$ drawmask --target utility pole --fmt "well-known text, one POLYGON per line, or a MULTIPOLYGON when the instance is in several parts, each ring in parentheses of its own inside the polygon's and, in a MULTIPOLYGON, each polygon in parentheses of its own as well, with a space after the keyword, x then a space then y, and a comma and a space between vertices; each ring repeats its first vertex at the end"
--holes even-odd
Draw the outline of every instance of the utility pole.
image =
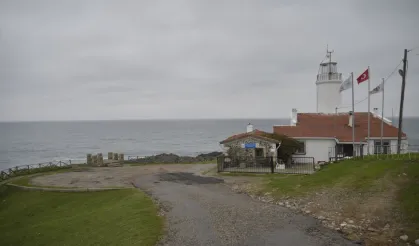
POLYGON ((408 50, 406 48, 404 51, 403 66, 403 70, 401 73, 399 69, 399 72, 402 77, 401 97, 400 100, 399 118, 398 133, 398 137, 397 154, 400 154, 401 146, 402 129, 403 113, 403 108, 405 91, 406 77, 406 73, 407 73, 406 69, 407 65, 407 54, 408 50))

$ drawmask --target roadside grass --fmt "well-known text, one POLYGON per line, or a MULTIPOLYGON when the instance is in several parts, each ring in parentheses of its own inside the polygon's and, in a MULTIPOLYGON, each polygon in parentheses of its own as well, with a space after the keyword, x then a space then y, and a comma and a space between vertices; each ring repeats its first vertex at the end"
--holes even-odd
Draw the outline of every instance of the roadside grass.
POLYGON ((388 159, 395 160, 418 160, 419 162, 419 152, 408 152, 410 153, 396 154, 376 154, 366 155, 362 157, 362 159, 367 160, 390 160, 388 159))
POLYGON ((341 162, 329 164, 314 174, 310 175, 270 175, 267 184, 266 189, 275 190, 278 195, 286 195, 297 196, 326 187, 333 187, 350 188, 351 190, 360 191, 373 188, 373 183, 377 180, 389 174, 393 175, 402 171, 405 165, 404 161, 390 160, 346 160, 341 162))
MULTIPOLYGON (((265 182, 260 192, 270 192, 275 198, 288 197, 295 198, 313 195, 318 191, 322 190, 332 195, 335 189, 344 191, 358 201, 363 199, 364 195, 367 198, 385 193, 389 187, 394 187, 396 192, 393 199, 398 216, 393 217, 403 223, 404 232, 411 238, 417 239, 419 236, 419 161, 393 160, 367 160, 347 160, 337 163, 329 164, 314 174, 310 175, 286 175, 270 174, 265 176, 265 182)), ((347 208, 353 205, 355 210, 360 209, 361 204, 341 204, 347 208)))
POLYGON ((419 238, 419 163, 415 163, 407 166, 404 171, 408 180, 402 185, 399 193, 397 199, 400 203, 400 207, 403 215, 403 220, 407 226, 408 229, 407 232, 410 238, 416 239, 419 238))
POLYGON ((263 173, 246 173, 230 172, 232 173, 226 172, 221 172, 217 174, 221 176, 239 176, 256 177, 263 177, 267 178, 269 177, 274 178, 272 177, 277 177, 282 174, 263 173))
POLYGON ((163 219, 157 215, 157 209, 149 197, 135 189, 129 189, 109 191, 68 193, 54 192, 24 191, 17 188, 3 185, 0 189, 0 228, 2 245, 29 245, 33 246, 40 245, 93 245, 155 245, 162 233, 163 227, 163 219))

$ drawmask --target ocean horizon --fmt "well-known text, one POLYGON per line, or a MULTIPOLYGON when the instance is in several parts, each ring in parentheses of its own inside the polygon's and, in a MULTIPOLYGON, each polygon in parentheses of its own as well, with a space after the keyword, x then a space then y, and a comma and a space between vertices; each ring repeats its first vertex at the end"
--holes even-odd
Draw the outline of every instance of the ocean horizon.
MULTIPOLYGON (((193 156, 214 151, 221 151, 219 142, 234 134, 245 132, 248 123, 252 123, 256 129, 271 132, 273 125, 287 125, 291 121, 287 118, 275 119, 242 119, 157 119, 135 120, 131 119, 117 120, 54 121, 40 121, 0 122, 0 170, 19 165, 25 165, 60 160, 80 160, 85 159, 87 153, 103 153, 105 157, 109 151, 123 153, 127 156, 146 156, 164 153, 193 156)), ((414 145, 419 145, 419 117, 404 117, 403 130, 408 136, 409 144, 414 145)), ((397 118, 392 121, 397 125, 397 118)))

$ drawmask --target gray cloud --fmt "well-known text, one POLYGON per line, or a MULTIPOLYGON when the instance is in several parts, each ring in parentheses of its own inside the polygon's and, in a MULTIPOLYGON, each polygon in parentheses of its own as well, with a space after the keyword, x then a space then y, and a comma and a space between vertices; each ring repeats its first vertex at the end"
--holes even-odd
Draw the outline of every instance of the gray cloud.
MULTIPOLYGON (((367 66, 371 67, 372 87, 378 84, 381 78, 387 76, 401 60, 403 49, 419 46, 419 36, 417 31, 419 2, 414 0, 399 3, 392 1, 253 1, 45 1, 14 0, 0 2, 0 120, 55 120, 168 118, 288 117, 291 107, 310 112, 315 110, 315 79, 319 64, 325 55, 326 43, 335 50, 334 57, 338 62, 340 72, 360 74, 367 66)), ((419 89, 418 49, 409 53, 409 67, 405 105, 405 115, 418 116, 419 112, 415 107, 419 102, 416 93, 419 89)), ((392 107, 398 112, 401 79, 396 73, 386 84, 386 114, 391 114, 392 107)), ((366 83, 356 87, 356 101, 367 96, 366 83)), ((380 96, 373 96, 372 107, 381 107, 380 96)), ((350 105, 350 93, 344 93, 343 106, 350 105)), ((356 110, 366 110, 366 102, 356 105, 356 110)))

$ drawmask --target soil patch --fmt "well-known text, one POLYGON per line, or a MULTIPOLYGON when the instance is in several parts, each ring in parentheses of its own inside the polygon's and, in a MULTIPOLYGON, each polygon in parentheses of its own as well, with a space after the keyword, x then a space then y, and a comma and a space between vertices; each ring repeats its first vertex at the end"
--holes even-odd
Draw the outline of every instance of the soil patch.
POLYGON ((61 187, 77 187, 90 188, 113 187, 132 187, 133 180, 140 177, 151 174, 173 172, 181 172, 187 170, 193 173, 198 173, 210 168, 214 168, 212 164, 203 164, 199 165, 181 164, 160 165, 156 164, 157 165, 134 166, 112 167, 100 167, 78 170, 74 172, 54 173, 56 174, 37 176, 30 180, 31 185, 52 187, 56 186, 61 187))
POLYGON ((198 176, 192 173, 182 172, 179 172, 175 173, 163 173, 159 174, 159 180, 162 181, 167 181, 186 184, 188 185, 197 184, 210 184, 223 183, 224 181, 225 180, 219 178, 211 177, 198 176))

